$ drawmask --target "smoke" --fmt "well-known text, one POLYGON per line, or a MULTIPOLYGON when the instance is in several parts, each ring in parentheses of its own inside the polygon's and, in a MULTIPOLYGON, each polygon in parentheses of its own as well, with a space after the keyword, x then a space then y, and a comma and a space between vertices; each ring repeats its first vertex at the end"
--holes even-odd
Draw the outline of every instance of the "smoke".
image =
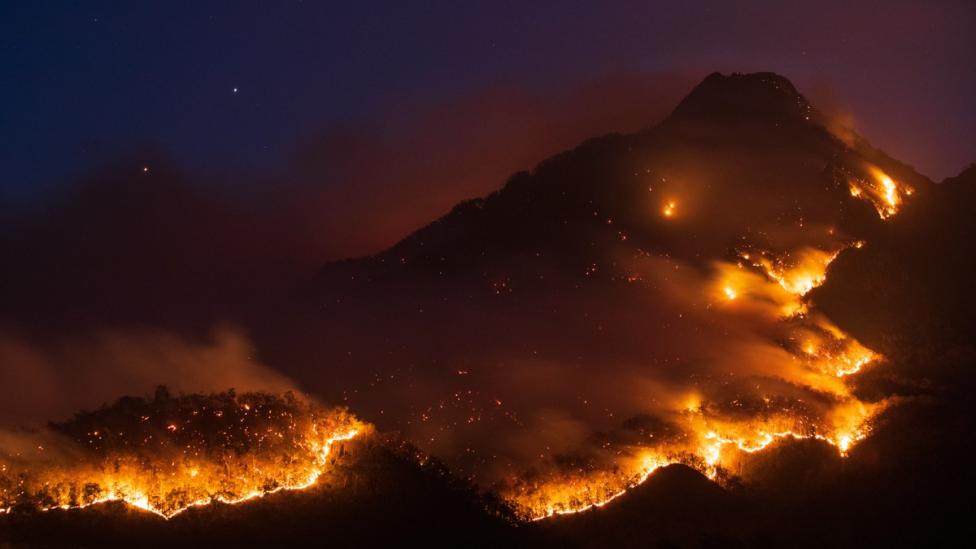
MULTIPOLYGON (((0 204, 0 250, 5 266, 0 287, 0 378, 3 382, 0 420, 9 424, 34 423, 107 402, 125 394, 143 394, 161 383, 178 390, 260 389, 275 390, 292 388, 280 369, 305 376, 307 363, 293 365, 259 360, 260 355, 276 356, 245 335, 255 327, 287 320, 294 313, 290 300, 330 258, 375 252, 449 209, 457 200, 488 193, 511 173, 592 135, 615 131, 632 131, 659 121, 694 81, 688 76, 619 74, 544 93, 501 85, 438 103, 391 106, 381 123, 358 122, 342 128, 328 127, 301 140, 280 171, 261 175, 183 169, 164 152, 150 146, 123 152, 92 172, 54 186, 31 204, 0 204)), ((328 386, 343 387, 355 375, 332 370, 328 386)))
POLYGON ((823 116, 825 125, 832 134, 849 146, 854 146, 856 135, 855 131, 856 123, 853 108, 850 104, 844 101, 836 89, 836 85, 828 77, 818 77, 811 81, 809 87, 809 96, 812 102, 823 116))
POLYGON ((0 412, 0 424, 12 427, 41 423, 47 420, 64 418, 77 411, 89 409, 112 402, 121 396, 151 394, 157 385, 164 385, 179 392, 217 392, 232 388, 242 391, 258 391, 285 392, 296 388, 287 378, 255 360, 253 345, 239 332, 229 328, 217 328, 207 340, 193 341, 162 330, 147 328, 106 330, 47 339, 39 341, 0 332, 0 362, 6 366, 0 371, 0 399, 5 403, 0 412))

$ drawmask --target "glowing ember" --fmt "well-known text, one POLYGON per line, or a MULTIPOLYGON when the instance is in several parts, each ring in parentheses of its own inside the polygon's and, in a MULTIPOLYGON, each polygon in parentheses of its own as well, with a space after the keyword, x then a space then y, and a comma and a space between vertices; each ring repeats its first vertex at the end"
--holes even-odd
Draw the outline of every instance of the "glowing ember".
POLYGON ((662 214, 666 217, 673 217, 676 212, 676 202, 672 201, 668 201, 664 206, 662 210, 662 214))
POLYGON ((216 502, 235 504, 282 490, 300 490, 311 486, 328 470, 334 447, 370 429, 343 410, 327 411, 288 395, 282 398, 259 394, 170 397, 164 393, 152 400, 124 399, 112 407, 79 416, 71 422, 55 426, 61 434, 51 442, 59 451, 39 446, 35 451, 0 455, 0 509, 7 510, 18 504, 43 510, 79 508, 109 501, 121 501, 169 519, 189 508, 216 502))

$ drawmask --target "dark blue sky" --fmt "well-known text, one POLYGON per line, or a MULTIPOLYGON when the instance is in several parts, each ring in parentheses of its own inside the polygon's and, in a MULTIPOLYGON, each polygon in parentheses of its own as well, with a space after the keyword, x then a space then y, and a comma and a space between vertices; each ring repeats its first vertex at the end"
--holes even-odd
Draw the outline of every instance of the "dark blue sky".
POLYGON ((276 172, 307 136, 338 125, 365 122, 382 126, 388 114, 419 104, 434 104, 504 83, 542 94, 616 72, 655 73, 674 70, 705 74, 713 70, 771 70, 783 73, 815 99, 829 91, 852 110, 858 129, 875 143, 936 179, 955 173, 976 157, 976 72, 971 55, 976 49, 976 11, 971 2, 817 2, 779 1, 738 3, 724 2, 277 2, 196 0, 157 2, 5 2, 0 9, 0 127, 2 131, 0 197, 31 196, 54 180, 74 175, 150 144, 163 148, 187 169, 276 172))

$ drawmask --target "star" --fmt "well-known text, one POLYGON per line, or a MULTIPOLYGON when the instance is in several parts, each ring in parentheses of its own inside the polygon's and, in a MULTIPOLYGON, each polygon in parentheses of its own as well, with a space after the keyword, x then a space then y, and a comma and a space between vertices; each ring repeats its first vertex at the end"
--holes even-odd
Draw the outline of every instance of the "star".
POLYGON ((232 90, 232 92, 236 94, 237 92, 238 94, 239 89, 236 87, 235 86, 232 90))

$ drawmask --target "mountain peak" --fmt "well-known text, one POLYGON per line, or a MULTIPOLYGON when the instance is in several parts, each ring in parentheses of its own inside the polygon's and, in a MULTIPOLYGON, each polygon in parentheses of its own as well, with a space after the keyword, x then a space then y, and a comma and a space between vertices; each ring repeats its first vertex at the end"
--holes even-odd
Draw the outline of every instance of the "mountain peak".
POLYGON ((715 71, 707 77, 686 96, 671 115, 671 119, 686 120, 726 120, 767 119, 808 120, 814 109, 787 78, 771 72, 722 74, 715 71))

